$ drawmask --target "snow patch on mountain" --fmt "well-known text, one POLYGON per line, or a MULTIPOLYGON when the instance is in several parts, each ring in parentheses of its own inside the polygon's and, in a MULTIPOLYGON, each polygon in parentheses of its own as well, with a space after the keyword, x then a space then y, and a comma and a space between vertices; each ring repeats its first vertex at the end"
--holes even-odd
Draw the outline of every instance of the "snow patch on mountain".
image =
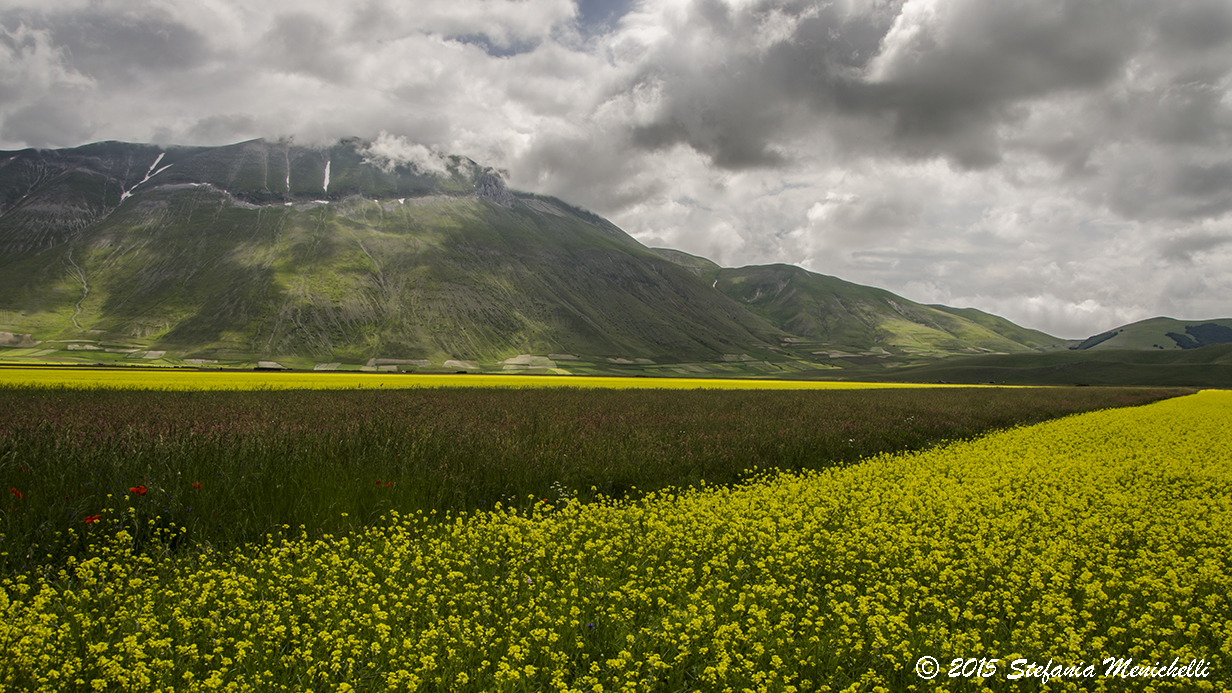
POLYGON ((147 171, 147 178, 151 176, 151 172, 153 172, 157 166, 160 161, 164 158, 166 152, 160 152, 156 158, 147 171))
POLYGON ((121 203, 132 195, 132 191, 149 180, 153 177, 164 171, 173 164, 169 164, 159 169, 155 170, 159 163, 165 155, 165 153, 160 153, 150 166, 144 178, 140 181, 121 194, 121 203))

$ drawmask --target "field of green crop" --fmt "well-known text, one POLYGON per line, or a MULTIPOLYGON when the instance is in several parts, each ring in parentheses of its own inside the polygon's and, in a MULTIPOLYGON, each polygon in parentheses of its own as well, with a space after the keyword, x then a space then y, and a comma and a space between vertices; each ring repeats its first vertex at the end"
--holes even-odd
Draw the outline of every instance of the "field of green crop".
POLYGON ((4 570, 0 588, 0 690, 846 691, 1223 690, 1232 664, 1232 394, 1096 388, 765 391, 521 389, 181 392, 0 387, 0 472, 4 570), (1132 678, 1133 666, 1158 664, 1165 676, 1132 678), (940 661, 935 680, 917 674, 925 655, 940 661), (1105 675, 1104 659, 1133 658, 1121 673, 1105 675))
MULTIPOLYGON (((529 388, 415 388, 384 391, 370 386, 351 390, 158 391, 29 387, 0 388, 0 489, 18 489, 22 502, 0 509, 0 570, 58 561, 79 548, 83 517, 123 518, 139 541, 146 540, 148 523, 186 528, 180 543, 229 547, 260 539, 271 528, 303 525, 312 537, 361 529, 389 510, 437 512, 491 509, 497 501, 525 508, 530 500, 615 497, 699 483, 728 484, 747 478, 751 469, 806 469, 848 464, 878 453, 919 448, 996 429, 1107 406, 1143 403, 1184 390, 938 388, 934 389, 720 390, 529 388)), ((255 374, 208 374, 236 384, 255 374)), ((552 383, 559 379, 507 378, 505 382, 552 383)))

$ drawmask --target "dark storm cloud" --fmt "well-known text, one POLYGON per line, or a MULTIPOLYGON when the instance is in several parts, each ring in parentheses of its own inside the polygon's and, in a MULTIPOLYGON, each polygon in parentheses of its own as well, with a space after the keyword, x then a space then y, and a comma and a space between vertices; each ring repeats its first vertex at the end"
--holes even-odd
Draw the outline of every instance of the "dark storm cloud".
POLYGON ((980 168, 995 164, 1001 157, 997 128, 1024 118, 1020 104, 1058 92, 1098 88, 1115 79, 1145 38, 1133 4, 1088 1, 1016 3, 953 2, 931 14, 890 2, 859 13, 846 13, 833 3, 763 1, 738 10, 716 0, 695 0, 686 20, 687 31, 714 45, 730 45, 734 50, 698 56, 694 43, 669 44, 643 79, 660 82, 667 101, 655 121, 634 127, 632 141, 641 147, 653 150, 683 142, 727 169, 778 165, 791 158, 775 146, 779 140, 824 133, 833 117, 868 121, 881 145, 896 155, 918 158, 942 156, 963 167, 980 168), (776 23, 790 28, 782 36, 772 34, 776 23), (748 40, 759 33, 768 36, 762 42, 748 40), (798 117, 800 106, 809 109, 808 117, 798 117))
POLYGON ((1224 206, 1232 202, 1232 162, 1225 162, 1209 166, 1197 165, 1185 165, 1178 170, 1172 186, 1174 193, 1189 198, 1205 200, 1224 206))
POLYGON ((779 140, 802 131, 797 112, 803 106, 825 111, 841 105, 854 110, 869 99, 854 71, 868 63, 892 20, 892 12, 844 17, 833 5, 810 2, 781 3, 764 2, 736 10, 718 0, 698 0, 691 7, 683 30, 693 40, 667 44, 638 78, 635 86, 654 85, 667 97, 655 120, 631 128, 632 143, 652 151, 683 143, 710 158, 718 166, 732 170, 782 165, 792 157, 779 140))
POLYGON ((1211 251, 1218 248, 1232 244, 1232 234, 1226 233, 1222 234, 1207 232, 1194 232, 1165 242, 1160 245, 1159 253, 1162 258, 1173 261, 1193 264, 1195 254, 1211 251))
POLYGON ((0 138, 22 142, 29 147, 56 147, 63 142, 65 137, 80 139, 88 137, 92 129, 82 114, 81 100, 69 94, 48 94, 3 116, 3 120, 0 124, 0 138))
POLYGON ((191 28, 160 12, 137 14, 91 10, 83 12, 16 12, 6 23, 20 22, 32 27, 48 30, 54 42, 63 52, 71 69, 105 82, 125 82, 140 78, 143 73, 180 71, 200 64, 209 54, 204 38, 191 28))
POLYGON ((1232 113, 1225 102, 1226 87, 1219 83, 1225 75, 1213 75, 1204 79, 1187 79, 1183 77, 1161 88, 1135 94, 1129 107, 1132 113, 1129 117, 1143 136, 1164 145, 1197 145, 1212 144, 1227 145, 1232 138, 1232 113))
POLYGON ((894 93, 902 109, 943 120, 948 114, 967 111, 986 112, 1000 104, 1043 95, 1062 89, 1093 88, 1109 82, 1143 39, 1129 4, 1071 0, 1067 2, 1010 3, 955 3, 951 16, 920 18, 916 23, 901 18, 886 42, 889 52, 876 80, 894 93))
POLYGON ((1123 167, 1106 183, 1111 189, 1108 199, 1109 206, 1124 217, 1139 220, 1172 220, 1190 222, 1220 217, 1232 211, 1232 161, 1204 164, 1170 160, 1166 156, 1151 152, 1141 157, 1135 162, 1125 161, 1123 167))
POLYGON ((1232 40, 1232 5, 1223 0, 1202 0, 1190 2, 1165 3, 1158 26, 1158 36, 1162 47, 1169 53, 1176 55, 1185 55, 1197 51, 1215 50, 1226 47, 1232 40))

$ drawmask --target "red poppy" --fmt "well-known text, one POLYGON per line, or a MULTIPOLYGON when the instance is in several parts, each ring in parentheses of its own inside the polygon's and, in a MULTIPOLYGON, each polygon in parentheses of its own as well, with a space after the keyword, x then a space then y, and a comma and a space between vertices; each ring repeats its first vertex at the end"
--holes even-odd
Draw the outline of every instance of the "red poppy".
POLYGON ((24 495, 16 488, 12 488, 10 491, 11 494, 16 496, 19 499, 23 499, 24 495))
POLYGON ((148 490, 145 486, 139 485, 140 486, 130 487, 130 492, 139 495, 144 496, 148 490))
POLYGON ((85 516, 84 520, 86 524, 93 524, 97 522, 101 519, 101 514, 94 514, 96 515, 85 516))
POLYGON ((193 482, 191 485, 192 489, 199 490, 203 489, 203 484, 200 482, 193 482))

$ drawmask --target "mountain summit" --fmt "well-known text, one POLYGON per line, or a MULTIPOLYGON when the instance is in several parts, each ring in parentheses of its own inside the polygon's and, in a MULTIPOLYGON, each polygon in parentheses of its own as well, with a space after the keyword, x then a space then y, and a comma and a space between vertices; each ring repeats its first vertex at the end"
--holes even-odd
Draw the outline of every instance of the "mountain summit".
POLYGON ((375 142, 348 139, 325 148, 256 140, 223 147, 174 147, 106 142, 71 149, 0 152, 0 345, 51 358, 70 349, 93 358, 242 361, 444 367, 448 364, 565 367, 567 362, 668 364, 757 363, 769 368, 835 368, 855 359, 1019 351, 1067 343, 977 311, 918 304, 886 292, 784 265, 728 269, 678 251, 648 249, 606 220, 553 198, 511 191, 497 170, 385 137, 375 142))

